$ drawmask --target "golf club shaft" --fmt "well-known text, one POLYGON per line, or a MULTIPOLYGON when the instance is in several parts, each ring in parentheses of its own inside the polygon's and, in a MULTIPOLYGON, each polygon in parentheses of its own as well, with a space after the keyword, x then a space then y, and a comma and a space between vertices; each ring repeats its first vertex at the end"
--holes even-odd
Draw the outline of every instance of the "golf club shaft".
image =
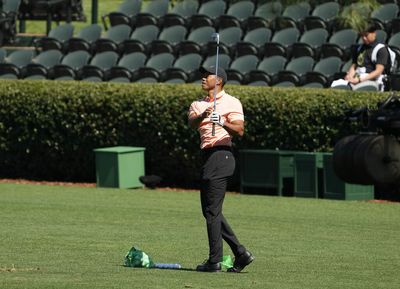
POLYGON ((153 268, 162 269, 180 269, 183 267, 179 264, 162 263, 155 263, 153 267, 153 268))
MULTIPOLYGON (((213 108, 215 112, 216 110, 216 92, 217 88, 216 83, 218 78, 217 73, 218 73, 219 55, 219 41, 217 41, 216 59, 216 63, 215 68, 216 69, 215 74, 215 78, 214 95, 214 104, 213 108)), ((215 136, 215 123, 213 123, 212 132, 212 136, 215 136)))

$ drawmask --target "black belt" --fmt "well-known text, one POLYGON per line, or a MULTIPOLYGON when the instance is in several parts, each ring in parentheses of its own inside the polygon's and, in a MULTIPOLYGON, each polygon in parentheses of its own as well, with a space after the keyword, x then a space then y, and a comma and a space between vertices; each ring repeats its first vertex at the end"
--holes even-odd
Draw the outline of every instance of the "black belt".
POLYGON ((213 146, 215 147, 205 148, 201 150, 203 156, 208 156, 217 151, 228 151, 232 152, 232 148, 229 146, 213 146))

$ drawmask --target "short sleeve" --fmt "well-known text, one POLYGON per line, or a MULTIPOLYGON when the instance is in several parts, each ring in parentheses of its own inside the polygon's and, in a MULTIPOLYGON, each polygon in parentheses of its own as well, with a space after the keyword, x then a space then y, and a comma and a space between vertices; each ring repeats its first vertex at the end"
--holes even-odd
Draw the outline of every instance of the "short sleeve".
POLYGON ((241 102, 237 99, 234 99, 234 101, 232 101, 232 106, 229 114, 227 117, 229 121, 230 122, 238 120, 244 121, 244 117, 243 110, 241 102))
POLYGON ((377 54, 377 59, 376 64, 380 64, 386 66, 388 63, 388 56, 389 58, 388 48, 387 50, 385 46, 385 49, 380 48, 377 54))
POLYGON ((197 117, 199 115, 199 111, 197 106, 196 103, 197 102, 193 102, 190 106, 188 112, 188 117, 189 119, 197 117))

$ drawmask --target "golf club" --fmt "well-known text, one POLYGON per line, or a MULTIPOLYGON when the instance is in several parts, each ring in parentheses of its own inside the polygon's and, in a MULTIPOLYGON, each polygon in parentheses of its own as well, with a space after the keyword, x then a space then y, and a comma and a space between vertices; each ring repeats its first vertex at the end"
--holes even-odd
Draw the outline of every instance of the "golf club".
MULTIPOLYGON (((215 40, 216 44, 216 57, 215 74, 215 81, 217 81, 218 66, 219 60, 219 33, 212 33, 211 37, 214 42, 215 40)), ((213 108, 215 112, 216 110, 216 85, 214 88, 214 106, 213 108)), ((212 136, 215 136, 215 123, 213 123, 212 132, 212 136)))

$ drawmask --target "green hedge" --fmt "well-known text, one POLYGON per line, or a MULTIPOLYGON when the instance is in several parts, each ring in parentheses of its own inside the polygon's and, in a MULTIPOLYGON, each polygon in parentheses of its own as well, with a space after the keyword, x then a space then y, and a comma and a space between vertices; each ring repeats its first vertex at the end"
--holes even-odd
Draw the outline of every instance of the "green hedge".
MULTIPOLYGON (((0 177, 69 181, 95 181, 94 148, 121 145, 146 147, 146 173, 161 175, 164 179, 164 184, 185 187, 197 187, 199 156, 199 139, 197 132, 187 127, 187 110, 191 102, 205 95, 199 85, 130 84, 38 81, 15 81, 1 80, 0 85, 0 177)), ((225 91, 241 99, 245 111, 246 121, 246 130, 244 138, 235 141, 235 150, 243 148, 274 148, 313 151, 330 151, 337 139, 357 130, 342 122, 340 118, 347 109, 367 105, 375 107, 377 102, 386 97, 384 93, 357 93, 337 90, 319 89, 301 89, 253 87, 228 85, 225 91)))

